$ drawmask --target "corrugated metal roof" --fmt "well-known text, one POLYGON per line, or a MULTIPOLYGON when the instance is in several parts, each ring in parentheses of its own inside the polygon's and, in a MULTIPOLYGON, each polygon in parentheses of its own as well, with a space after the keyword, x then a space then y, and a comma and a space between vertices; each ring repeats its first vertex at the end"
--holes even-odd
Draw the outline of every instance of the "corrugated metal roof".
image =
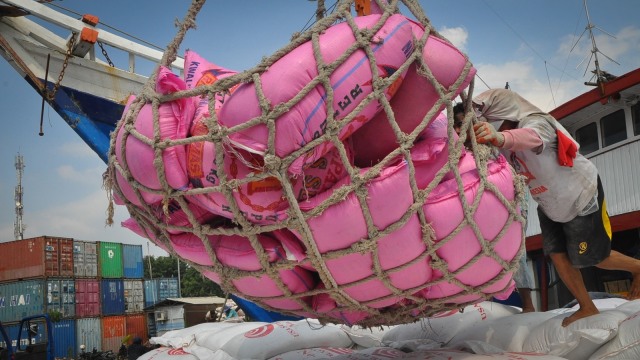
POLYGON ((225 303, 225 298, 214 296, 209 297, 190 297, 172 298, 168 298, 165 300, 190 304, 221 304, 225 303))
POLYGON ((159 307, 166 306, 183 304, 198 305, 204 305, 225 304, 225 298, 214 296, 209 297, 190 297, 172 298, 168 298, 150 306, 146 306, 143 310, 148 311, 153 310, 159 307))

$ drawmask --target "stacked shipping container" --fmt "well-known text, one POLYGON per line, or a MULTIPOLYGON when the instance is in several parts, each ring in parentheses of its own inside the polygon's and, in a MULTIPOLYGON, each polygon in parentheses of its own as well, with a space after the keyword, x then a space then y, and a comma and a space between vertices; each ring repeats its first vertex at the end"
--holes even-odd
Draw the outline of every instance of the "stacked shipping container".
POLYGON ((157 279, 148 279, 144 281, 144 291, 145 307, 151 306, 168 298, 177 298, 181 296, 179 291, 177 278, 159 278, 157 279))
POLYGON ((43 236, 36 238, 10 242, 0 244, 2 253, 11 256, 4 256, 0 265, 0 282, 12 281, 24 279, 48 277, 73 277, 74 273, 73 264, 73 239, 65 238, 43 236))
POLYGON ((128 335, 147 339, 146 316, 142 313, 144 306, 143 259, 142 246, 116 243, 82 241, 65 238, 43 236, 35 238, 4 243, 0 243, 0 252, 7 254, 18 254, 22 256, 9 256, 0 263, 0 320, 13 332, 10 337, 15 340, 18 330, 18 321, 26 316, 50 313, 55 321, 52 329, 55 346, 56 357, 75 357, 78 353, 80 345, 85 345, 88 352, 93 349, 117 351, 124 337, 128 335))

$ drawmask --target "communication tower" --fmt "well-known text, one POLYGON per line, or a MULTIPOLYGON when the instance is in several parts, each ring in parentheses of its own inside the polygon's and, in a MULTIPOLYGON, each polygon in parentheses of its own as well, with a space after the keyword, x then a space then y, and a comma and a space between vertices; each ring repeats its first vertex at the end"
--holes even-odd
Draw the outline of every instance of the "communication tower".
POLYGON ((22 155, 18 154, 15 159, 15 165, 17 177, 17 185, 15 189, 15 210, 16 218, 14 224, 14 236, 16 240, 20 240, 24 239, 24 233, 26 226, 23 222, 23 198, 22 179, 24 167, 25 167, 22 155))

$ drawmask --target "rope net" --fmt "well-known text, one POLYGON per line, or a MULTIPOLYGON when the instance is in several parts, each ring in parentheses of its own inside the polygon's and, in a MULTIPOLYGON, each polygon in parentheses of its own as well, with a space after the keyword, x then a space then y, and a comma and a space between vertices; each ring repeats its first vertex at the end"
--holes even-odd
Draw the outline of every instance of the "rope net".
MULTIPOLYGON (((511 278, 523 253, 522 215, 524 183, 494 150, 477 143, 471 130, 474 113, 466 110, 460 138, 453 131, 452 101, 460 94, 469 110, 475 71, 465 54, 459 53, 463 63, 448 85, 434 74, 427 51, 432 40, 453 47, 434 30, 416 0, 371 2, 381 9, 380 14, 360 17, 352 15, 353 1, 339 1, 333 13, 319 19, 310 30, 295 34, 290 43, 249 70, 204 85, 159 92, 157 84, 164 75, 160 65, 134 100, 130 101, 112 136, 105 185, 111 198, 107 223, 112 223, 114 203, 125 204, 132 218, 125 225, 188 263, 228 292, 280 313, 317 318, 322 321, 372 326, 404 323, 512 292, 511 278), (313 51, 311 80, 295 89, 295 94, 282 101, 269 92, 267 74, 306 44, 313 51), (383 71, 388 64, 380 64, 379 46, 388 44, 384 27, 399 15, 402 4, 414 17, 409 45, 403 47, 403 61, 391 72, 383 71), (286 132, 295 125, 278 123, 293 113, 304 113, 299 105, 318 92, 325 118, 309 137, 287 142, 286 132), (362 59, 370 77, 367 91, 350 88, 345 98, 338 90, 336 75, 353 58, 362 59), (329 62, 322 41, 337 25, 354 40, 329 62), (394 104, 412 73, 421 86, 406 98, 431 105, 420 111, 394 104), (256 100, 256 114, 238 121, 228 109, 243 92, 256 100), (444 142, 424 138, 435 118, 445 108, 449 116, 444 121, 444 142), (186 105, 204 101, 206 115, 196 120, 186 105), (252 148, 241 140, 261 130, 262 149, 252 148), (178 117, 170 137, 163 119, 168 112, 178 117), (419 120, 407 128, 402 113, 410 113, 419 120), (261 202, 254 199, 267 190, 278 195, 261 202), (482 219, 498 218, 488 231, 482 219), (451 209, 438 205, 445 200, 456 205, 451 209), (429 87, 431 102, 420 92, 429 87), (377 118, 380 127, 366 130, 377 118), (204 174, 202 157, 210 159, 204 174), (482 279, 473 277, 492 268, 482 279), (150 124, 140 125, 145 114, 150 124), (192 163, 194 154, 201 163, 192 163), (181 171, 182 181, 174 180, 181 171)), ((195 17, 205 1, 195 0, 159 65, 172 64, 185 33, 195 26, 195 17)), ((291 84, 280 82, 276 86, 285 88, 291 84)))

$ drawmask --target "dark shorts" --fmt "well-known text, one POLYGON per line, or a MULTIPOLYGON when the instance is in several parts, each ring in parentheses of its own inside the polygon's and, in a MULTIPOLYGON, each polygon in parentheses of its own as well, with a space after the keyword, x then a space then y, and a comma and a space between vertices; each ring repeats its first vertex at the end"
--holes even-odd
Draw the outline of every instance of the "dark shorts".
POLYGON ((538 208, 538 212, 543 240, 543 246, 544 254, 548 256, 553 253, 567 253, 570 260, 574 267, 582 268, 596 265, 608 257, 611 251, 611 227, 606 207, 602 185, 598 176, 598 199, 599 209, 593 213, 583 216, 579 216, 566 223, 556 222, 550 219, 538 208))

